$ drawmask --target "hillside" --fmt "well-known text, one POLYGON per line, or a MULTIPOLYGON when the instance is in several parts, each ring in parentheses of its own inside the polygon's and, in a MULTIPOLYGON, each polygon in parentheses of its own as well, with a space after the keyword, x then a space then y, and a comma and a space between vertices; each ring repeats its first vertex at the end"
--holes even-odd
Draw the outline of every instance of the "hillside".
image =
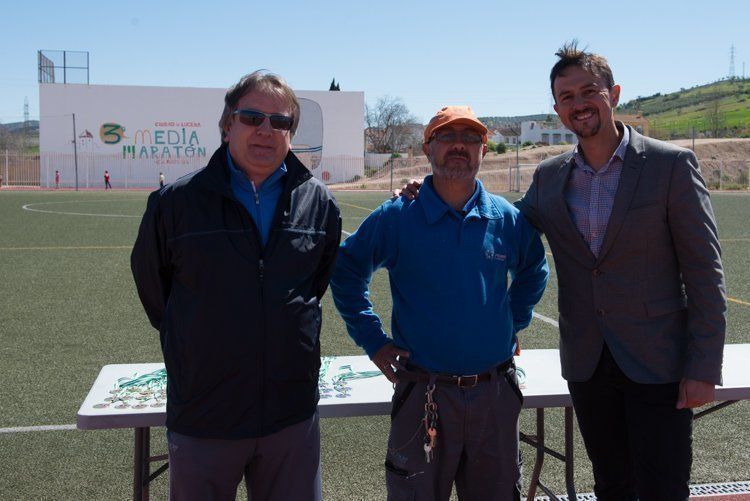
MULTIPOLYGON (((24 122, 14 122, 12 123, 0 123, 0 128, 12 133, 22 132, 24 128, 24 122)), ((39 121, 35 120, 30 120, 29 123, 29 130, 28 128, 30 134, 38 134, 39 126, 39 121)))
MULTIPOLYGON (((696 139, 695 144, 695 153, 699 160, 704 178, 710 189, 726 189, 745 190, 750 188, 748 178, 748 164, 750 164, 750 138, 743 139, 696 139)), ((478 176, 487 188, 495 192, 505 192, 515 190, 525 191, 530 184, 534 170, 541 161, 573 149, 571 145, 556 145, 552 146, 531 146, 521 148, 517 155, 516 151, 512 150, 502 154, 489 153, 484 158, 478 176), (518 159, 519 167, 517 174, 510 175, 518 159)), ((420 179, 431 172, 431 167, 425 156, 417 156, 386 160, 381 168, 372 170, 366 177, 357 176, 350 182, 329 185, 330 189, 356 189, 387 190, 400 187, 411 179, 420 179)), ((680 146, 689 148, 693 145, 691 140, 677 140, 672 142, 680 146)))
POLYGON ((618 107, 619 113, 632 114, 641 113, 649 122, 652 136, 664 139, 690 138, 694 127, 696 136, 700 138, 725 137, 750 137, 750 79, 733 79, 720 81, 666 94, 657 93, 651 96, 637 98, 618 107))
POLYGON ((24 122, 19 122, 3 124, 0 123, 0 151, 9 150, 25 153, 37 153, 39 144, 39 122, 35 120, 31 120, 28 124, 28 129, 24 129, 24 122))

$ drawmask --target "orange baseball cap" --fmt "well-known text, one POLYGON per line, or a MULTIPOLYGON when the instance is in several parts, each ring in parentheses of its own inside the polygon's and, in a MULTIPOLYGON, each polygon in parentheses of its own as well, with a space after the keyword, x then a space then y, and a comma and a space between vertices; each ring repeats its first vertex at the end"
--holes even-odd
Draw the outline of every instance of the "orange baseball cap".
POLYGON ((456 123, 468 125, 482 133, 482 142, 486 144, 488 128, 479 120, 469 106, 446 106, 441 109, 430 121, 424 131, 424 142, 427 143, 435 131, 447 125, 456 123))

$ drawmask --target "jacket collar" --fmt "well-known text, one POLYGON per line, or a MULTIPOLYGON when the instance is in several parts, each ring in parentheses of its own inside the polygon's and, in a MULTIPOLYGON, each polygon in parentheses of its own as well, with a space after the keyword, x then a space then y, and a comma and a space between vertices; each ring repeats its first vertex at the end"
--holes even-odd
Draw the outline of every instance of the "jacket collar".
POLYGON ((624 221, 627 210, 635 193, 641 173, 647 157, 643 136, 627 125, 630 135, 630 140, 627 148, 619 181, 605 235, 598 257, 596 262, 601 262, 609 251, 624 221))
POLYGON ((575 164, 574 149, 563 155, 555 173, 554 182, 556 195, 552 201, 553 211, 557 216, 557 222, 563 234, 576 236, 569 241, 577 248, 575 254, 584 264, 589 265, 601 262, 611 247, 620 228, 635 190, 646 155, 643 136, 631 127, 624 125, 628 128, 629 140, 624 155, 623 164, 610 218, 608 222, 604 240, 598 256, 594 256, 579 233, 570 215, 565 199, 565 191, 570 174, 575 164))
MULTIPOLYGON (((215 151, 204 170, 205 180, 209 188, 231 199, 235 198, 231 189, 229 168, 227 160, 228 151, 228 143, 222 143, 222 145, 215 151)), ((310 172, 290 150, 284 160, 287 169, 287 173, 284 177, 284 192, 289 192, 313 176, 310 172)))

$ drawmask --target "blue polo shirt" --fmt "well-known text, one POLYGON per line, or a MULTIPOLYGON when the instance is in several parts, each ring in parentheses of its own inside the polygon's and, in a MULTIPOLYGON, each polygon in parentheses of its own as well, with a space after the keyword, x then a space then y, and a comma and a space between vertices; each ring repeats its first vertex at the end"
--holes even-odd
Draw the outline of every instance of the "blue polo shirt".
POLYGON ((283 177, 286 173, 287 169, 284 163, 262 183, 260 189, 256 189, 254 183, 249 180, 245 173, 236 168, 227 148, 227 158, 230 176, 230 185, 234 195, 243 205, 247 210, 259 231, 262 247, 267 244, 277 203, 283 190, 283 177))
POLYGON ((395 345, 410 352, 412 362, 430 371, 459 375, 480 373, 510 358, 515 350, 515 334, 530 323, 533 308, 543 293, 549 273, 540 237, 515 207, 502 198, 488 193, 478 179, 474 202, 463 216, 442 201, 433 187, 432 176, 427 176, 417 199, 410 201, 403 198, 388 201, 375 210, 341 246, 331 281, 334 302, 345 322, 350 335, 371 357, 384 345, 390 341, 370 301, 368 288, 373 272, 380 268, 388 269, 393 304, 391 332, 395 345))

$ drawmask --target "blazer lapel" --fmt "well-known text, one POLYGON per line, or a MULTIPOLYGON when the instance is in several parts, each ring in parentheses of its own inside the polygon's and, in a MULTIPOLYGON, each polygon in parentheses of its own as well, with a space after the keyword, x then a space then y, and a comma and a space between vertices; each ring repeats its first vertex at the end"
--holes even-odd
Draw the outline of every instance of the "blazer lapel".
POLYGON ((588 267, 594 262, 594 256, 586 243, 572 219, 565 198, 565 190, 575 161, 573 155, 569 159, 562 163, 558 169, 555 181, 557 190, 552 205, 553 212, 559 234, 567 239, 570 244, 566 246, 572 252, 570 253, 588 267))
POLYGON ((637 186, 641 171, 646 158, 642 136, 630 128, 630 140, 624 160, 611 214, 608 222, 604 240, 596 262, 600 263, 609 251, 621 227, 637 186))

